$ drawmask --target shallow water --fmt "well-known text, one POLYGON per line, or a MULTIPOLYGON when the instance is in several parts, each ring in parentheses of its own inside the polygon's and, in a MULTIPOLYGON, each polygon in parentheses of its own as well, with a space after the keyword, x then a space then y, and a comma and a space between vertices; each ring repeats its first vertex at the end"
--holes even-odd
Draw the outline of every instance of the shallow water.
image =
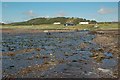
MULTIPOLYGON (((19 50, 28 49, 34 48, 35 50, 25 53, 22 53, 22 52, 18 54, 17 51, 15 54, 17 55, 13 56, 7 56, 7 55, 2 57, 3 61, 3 76, 8 76, 6 75, 12 74, 14 75, 23 68, 30 66, 33 66, 37 64, 42 64, 46 61, 55 61, 64 60, 65 62, 61 64, 61 63, 55 66, 48 69, 49 70, 41 71, 31 72, 27 74, 22 76, 23 77, 66 77, 85 77, 89 78, 104 77, 111 77, 111 75, 106 76, 106 73, 100 72, 102 73, 99 73, 104 75, 99 75, 98 67, 114 70, 117 65, 117 61, 115 58, 109 59, 103 59, 103 62, 99 64, 95 60, 90 57, 93 53, 89 52, 92 50, 98 50, 101 46, 97 44, 92 42, 92 41, 95 37, 95 35, 89 34, 88 35, 89 31, 80 31, 76 32, 61 32, 63 33, 57 32, 51 32, 51 34, 49 35, 45 33, 36 33, 32 34, 28 33, 20 34, 8 35, 4 33, 3 34, 3 39, 2 43, 3 47, 2 49, 3 53, 4 54, 10 51, 10 52, 14 52, 19 50), (47 56, 49 57, 45 59, 34 57, 37 55, 43 56, 47 56), (82 43, 86 43, 88 46, 81 48, 80 45, 82 43), (35 48, 39 48, 42 50, 38 51, 40 50, 37 51, 35 48), (76 76, 72 75, 75 74, 76 76)), ((113 57, 112 53, 107 53, 106 51, 105 55, 109 57, 113 57)), ((16 77, 21 77, 21 76, 17 74, 16 77)))

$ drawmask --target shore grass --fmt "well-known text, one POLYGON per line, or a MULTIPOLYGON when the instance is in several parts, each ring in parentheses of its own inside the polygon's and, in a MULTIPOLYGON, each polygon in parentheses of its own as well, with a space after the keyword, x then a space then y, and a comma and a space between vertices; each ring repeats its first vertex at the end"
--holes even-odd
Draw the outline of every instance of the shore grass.
POLYGON ((119 29, 118 26, 118 24, 116 23, 111 24, 113 23, 109 24, 99 24, 99 29, 103 30, 106 29, 104 30, 115 29, 119 29))
POLYGON ((91 30, 105 30, 114 29, 118 29, 118 24, 116 23, 117 24, 113 23, 115 24, 110 23, 112 24, 98 24, 98 27, 97 28, 93 26, 96 26, 93 24, 81 25, 79 24, 75 26, 71 26, 57 25, 52 24, 50 25, 22 25, 16 26, 6 25, 0 26, 0 29, 32 29, 45 30, 68 30, 66 29, 71 30, 84 30, 82 29, 91 30))

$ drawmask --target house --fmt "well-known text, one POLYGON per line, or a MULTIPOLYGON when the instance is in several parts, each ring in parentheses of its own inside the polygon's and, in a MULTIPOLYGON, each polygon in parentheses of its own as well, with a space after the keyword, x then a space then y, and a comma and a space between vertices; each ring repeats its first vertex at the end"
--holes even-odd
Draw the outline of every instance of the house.
POLYGON ((62 23, 58 22, 54 22, 53 24, 54 24, 58 25, 62 23))
POLYGON ((75 24, 73 23, 65 23, 64 26, 75 26, 75 24))
POLYGON ((89 22, 82 22, 78 23, 84 25, 85 24, 89 24, 89 22))

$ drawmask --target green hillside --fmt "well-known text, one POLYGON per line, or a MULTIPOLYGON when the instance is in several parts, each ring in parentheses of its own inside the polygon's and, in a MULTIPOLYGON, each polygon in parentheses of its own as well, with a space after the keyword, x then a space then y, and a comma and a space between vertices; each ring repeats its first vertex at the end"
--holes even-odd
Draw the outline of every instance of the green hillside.
POLYGON ((78 24, 80 22, 86 22, 86 21, 91 23, 95 23, 97 22, 93 20, 89 20, 81 18, 67 17, 59 17, 51 18, 47 18, 41 17, 43 18, 36 18, 23 22, 10 23, 12 24, 10 25, 34 25, 47 24, 53 24, 55 22, 61 22, 59 23, 63 24, 67 22, 71 22, 75 24, 78 24))

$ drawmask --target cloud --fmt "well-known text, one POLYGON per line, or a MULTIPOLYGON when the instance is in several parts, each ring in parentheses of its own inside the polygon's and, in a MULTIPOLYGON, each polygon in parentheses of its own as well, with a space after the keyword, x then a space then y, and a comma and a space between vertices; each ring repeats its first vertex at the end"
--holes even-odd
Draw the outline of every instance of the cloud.
POLYGON ((34 10, 30 10, 23 13, 23 14, 29 17, 34 17, 39 16, 37 14, 32 11, 34 10))
POLYGON ((97 12, 100 14, 110 14, 114 12, 115 10, 112 8, 100 8, 97 12))
POLYGON ((58 17, 62 17, 66 16, 66 13, 64 12, 59 12, 59 14, 58 12, 56 16, 58 17))
POLYGON ((46 15, 45 18, 50 18, 50 16, 46 15))

